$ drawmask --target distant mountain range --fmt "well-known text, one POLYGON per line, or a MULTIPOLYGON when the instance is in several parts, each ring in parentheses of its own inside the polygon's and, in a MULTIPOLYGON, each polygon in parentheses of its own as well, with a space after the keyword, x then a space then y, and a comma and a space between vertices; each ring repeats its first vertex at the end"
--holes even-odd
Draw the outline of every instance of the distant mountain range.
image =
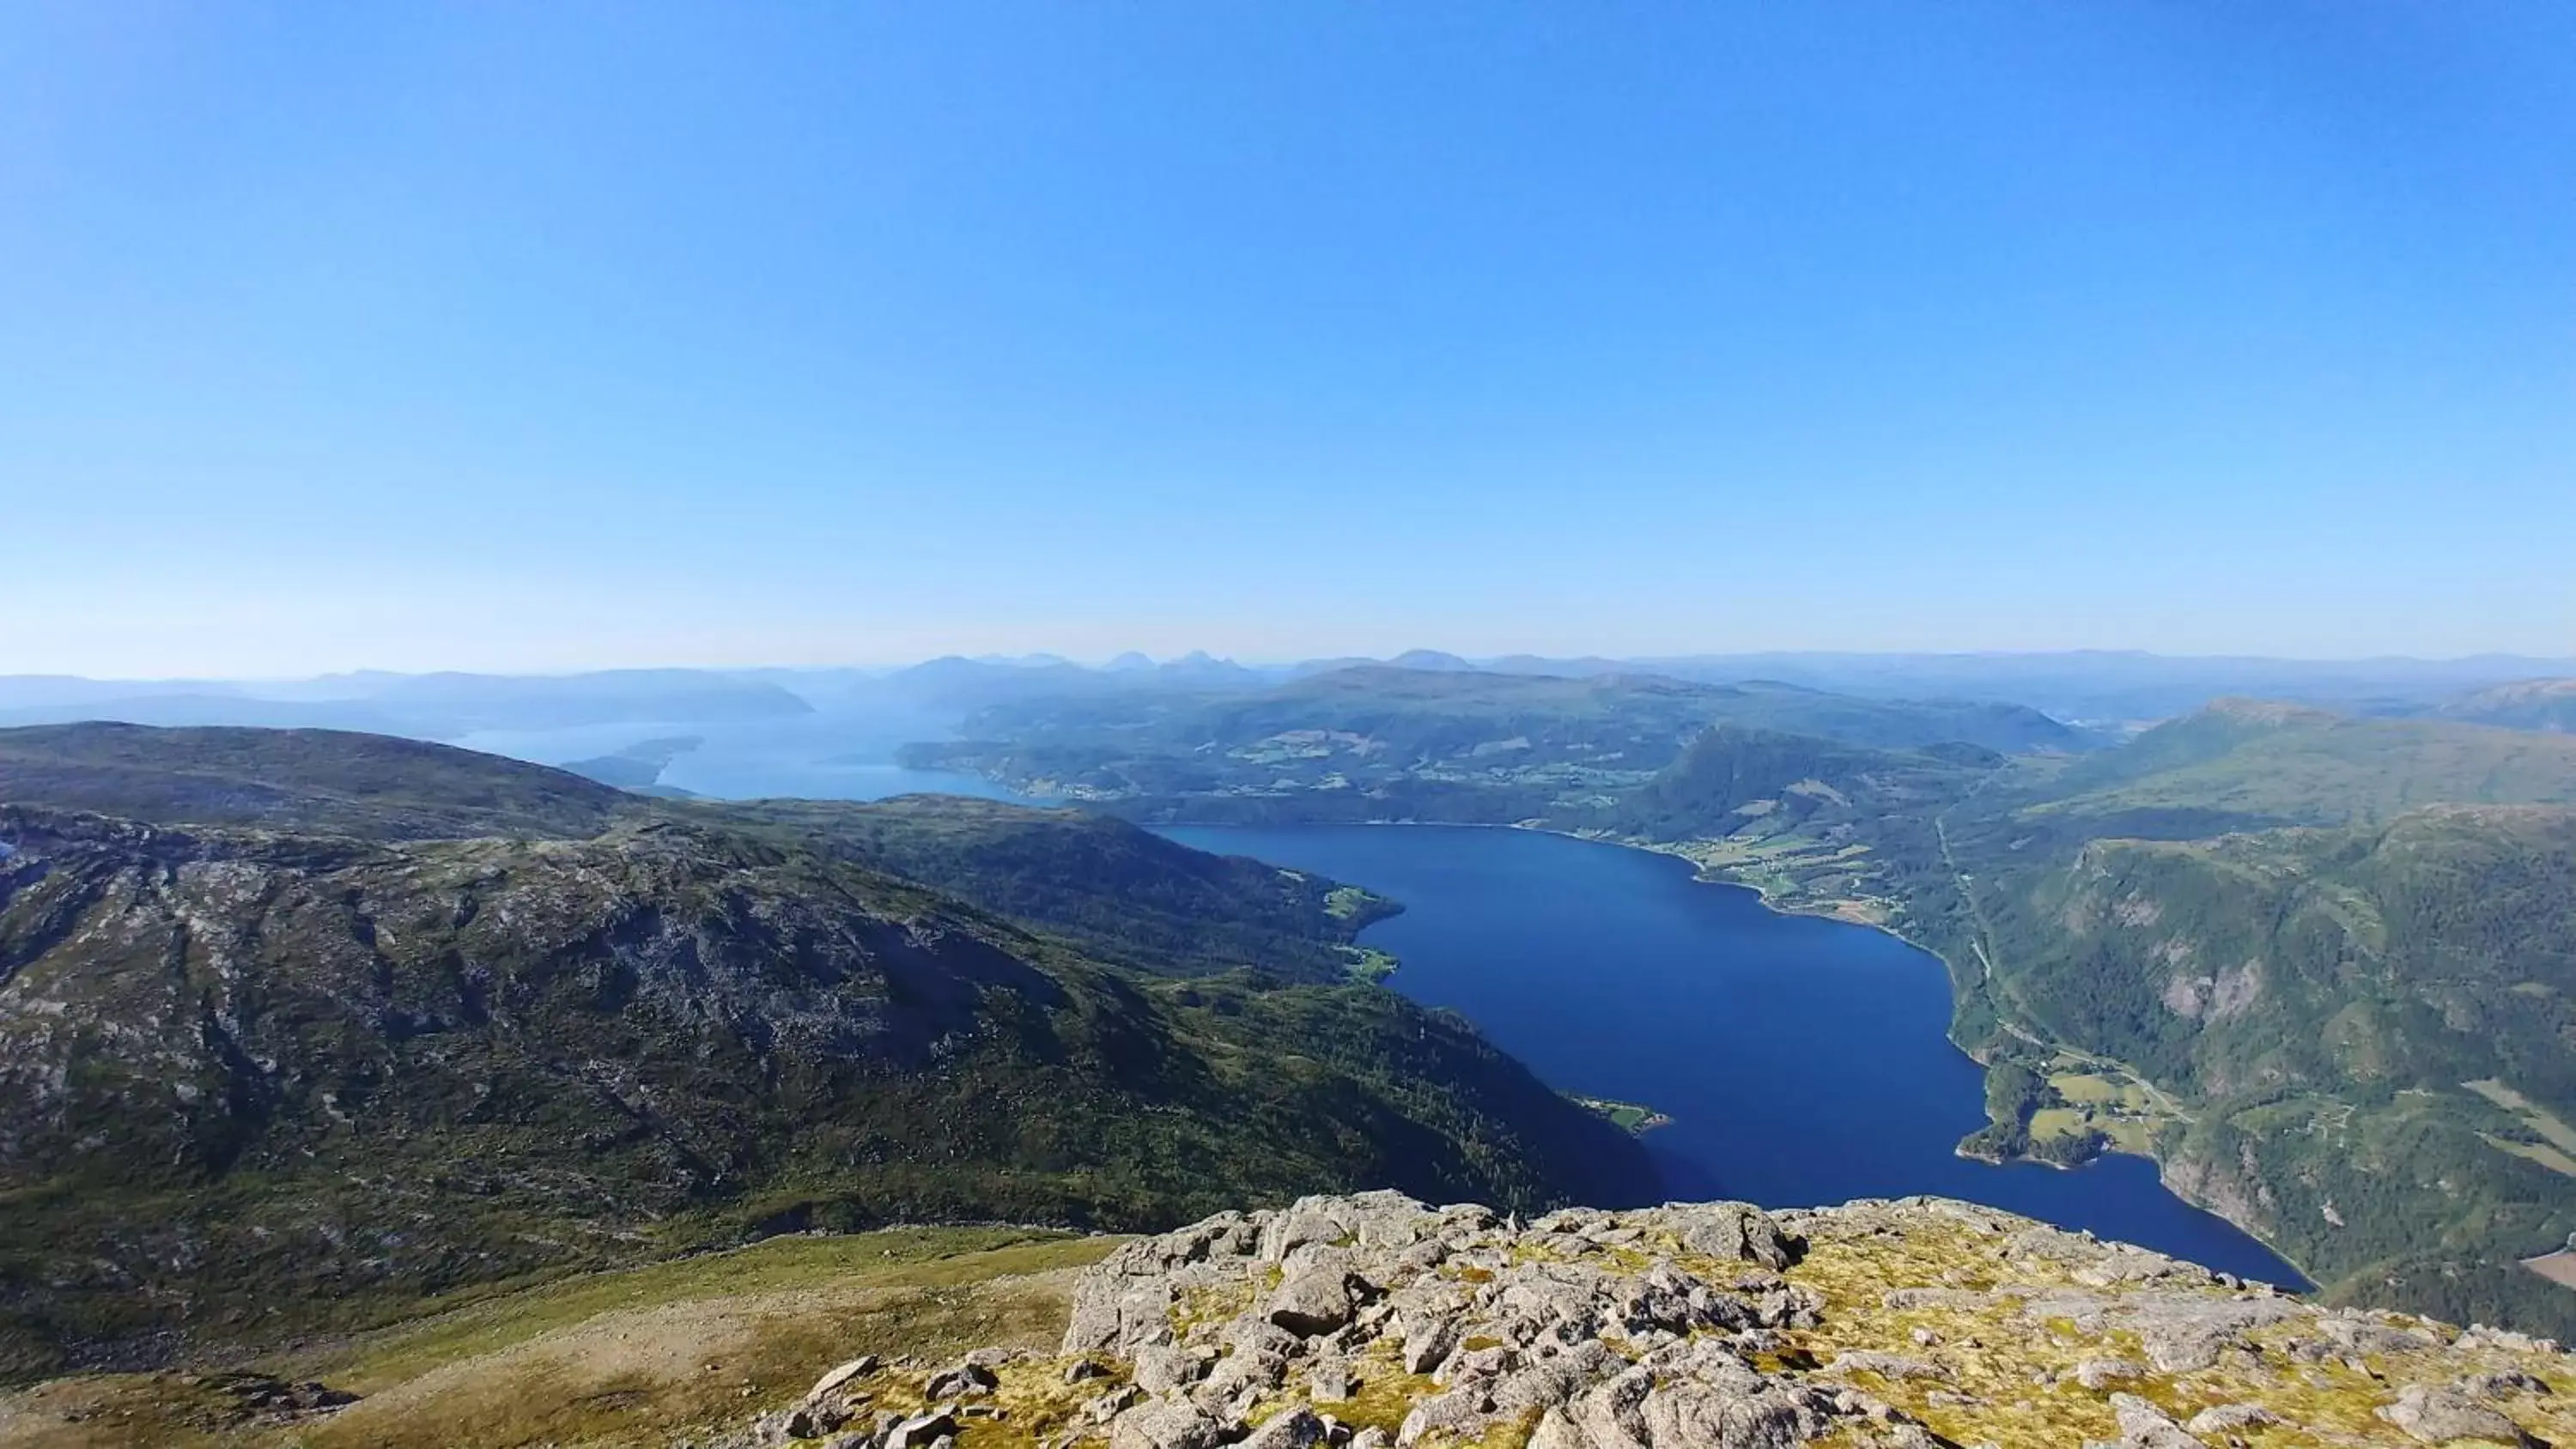
POLYGON ((812 713, 814 705, 775 682, 695 670, 616 670, 548 678, 450 673, 415 675, 361 674, 289 683, 92 681, 57 677, 0 677, 0 726, 98 720, 141 724, 332 728, 447 739, 483 730, 536 730, 634 722, 712 723, 790 717, 812 713))
POLYGON ((1088 687, 1082 676, 1112 674, 1127 688, 1157 683, 1254 689, 1340 669, 1383 665, 1413 670, 1585 677, 1642 673, 1700 683, 1774 682, 1869 698, 1941 698, 2024 704, 2071 722, 2110 727, 2133 726, 2185 713, 2223 696, 2259 697, 2319 704, 2354 713, 2406 714, 2427 711, 2486 688, 2576 677, 2576 659, 2494 655, 2447 660, 2390 658, 2318 661, 2242 656, 2170 656, 2121 651, 1932 654, 1762 653, 1634 657, 1512 655, 1476 658, 1420 648, 1387 659, 1348 655, 1282 664, 1242 664, 1195 654, 1163 666, 1132 652, 1099 671, 1048 656, 1041 664, 947 659, 914 668, 943 676, 945 687, 976 705, 1088 687))
POLYGON ((1251 693, 1321 674, 1359 667, 1580 678, 1644 674, 1701 684, 1774 683, 1865 699, 1955 701, 2026 706, 2071 724, 2117 732, 2189 712, 2219 697, 2246 696, 2310 703, 2361 715, 2434 715, 2529 728, 2569 729, 2576 660, 2496 656, 2440 661, 2401 659, 2314 661, 2087 652, 2004 654, 1769 653, 1624 659, 1519 655, 1477 659, 1421 648, 1384 660, 1357 656, 1251 665, 1198 652, 1159 662, 1133 651, 1094 668, 1050 654, 941 658, 897 669, 625 670, 551 676, 361 672, 290 681, 94 680, 62 676, 0 676, 0 727, 99 718, 138 723, 344 728, 449 740, 479 730, 540 730, 588 725, 717 723, 790 718, 812 711, 901 717, 913 735, 939 734, 986 707, 1049 697, 1138 692, 1251 693))

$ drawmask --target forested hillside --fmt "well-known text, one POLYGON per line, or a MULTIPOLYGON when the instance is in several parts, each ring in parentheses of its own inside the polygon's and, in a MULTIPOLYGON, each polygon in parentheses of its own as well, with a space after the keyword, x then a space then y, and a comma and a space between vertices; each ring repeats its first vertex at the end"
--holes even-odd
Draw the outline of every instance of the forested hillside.
MULTIPOLYGON (((2176 1186, 2264 1236, 2338 1295, 2576 1333, 2576 1294, 2518 1265, 2576 1233, 2576 1032, 2569 942, 2576 939, 2576 737, 2424 719, 2357 719, 2299 705, 2229 699, 2099 752, 2000 753, 1959 739, 1904 747, 1719 721, 1695 731, 1653 770, 1408 766, 1390 721, 1477 684, 1454 672, 1401 679, 1392 699, 1344 710, 1351 737, 1303 744, 1318 760, 1385 759, 1375 775, 1280 772, 1260 787, 1203 751, 1175 762, 1159 793, 1104 786, 1111 808, 1190 820, 1440 819, 1533 824, 1676 849, 1716 876, 1760 886, 1772 904, 1881 924, 1940 953, 1955 987, 1954 1037, 1993 1071, 1992 1122, 1962 1150, 2073 1163, 2110 1148, 2155 1154, 2176 1186)), ((1034 729, 1012 750, 1074 759, 1096 750, 1080 730, 1034 729)), ((1600 682, 1558 680, 1509 690, 1542 696, 1600 682)), ((1353 670, 1331 688, 1365 693, 1372 676, 1353 670)))
POLYGON ((2099 741, 2029 708, 2007 704, 1863 699, 1773 683, 1700 684, 1648 675, 1549 676, 1363 666, 1316 674, 1270 690, 1192 699, 1166 693, 1045 697, 990 708, 966 721, 963 741, 912 746, 905 760, 918 766, 972 770, 1032 792, 1105 802, 1147 817, 1207 816, 1209 800, 1226 799, 1221 818, 1474 820, 1519 819, 1632 789, 1673 763, 1693 738, 1718 725, 1821 737, 1860 747, 1900 751, 1958 743, 1998 752, 2084 750, 2099 741))
POLYGON ((2564 1126, 2576 1109, 2576 807, 2576 747, 2553 737, 2423 721, 2356 721, 2311 711, 2229 704, 2150 732, 2123 749, 1969 796, 1942 818, 1963 911, 1938 916, 1935 938, 1964 970, 1959 1036, 1982 1055, 2038 1072, 2046 1087, 1998 1139, 2024 1149, 2100 1131, 2155 1150, 2173 1180, 2266 1236, 2339 1295, 2576 1330, 2576 1295, 2518 1265, 2576 1232, 2576 1159, 2564 1126), (2158 1100, 2122 1122, 2086 1105, 2131 1076, 2158 1100))
POLYGON ((955 796, 913 795, 879 802, 767 801, 692 807, 693 812, 791 839, 800 846, 930 883, 989 911, 1078 943, 1097 959, 1165 974, 1193 976, 1247 967, 1302 980, 1332 982, 1347 978, 1364 955, 1352 944, 1361 929, 1401 908, 1362 889, 1241 857, 1218 856, 1186 848, 1113 816, 1070 810, 1041 810, 955 796))

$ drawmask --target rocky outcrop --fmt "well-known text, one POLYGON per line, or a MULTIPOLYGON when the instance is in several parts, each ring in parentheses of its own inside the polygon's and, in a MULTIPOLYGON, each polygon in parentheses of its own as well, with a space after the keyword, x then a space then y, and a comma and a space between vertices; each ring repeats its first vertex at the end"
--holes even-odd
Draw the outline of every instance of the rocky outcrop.
POLYGON ((1338 1184, 1387 1183, 1538 1208, 1589 1195, 1628 1201, 1653 1175, 1635 1140, 1550 1089, 1468 1026, 1392 995, 1233 978, 1180 989, 1095 961, 844 856, 820 818, 812 847, 703 813, 626 823, 594 839, 368 840, 116 820, 0 801, 0 1252, 0 1385, 80 1367, 138 1368, 271 1346, 345 1314, 394 1316, 469 1284, 603 1267, 792 1227, 948 1219, 1163 1226, 1238 1200, 1338 1184))
POLYGON ((1120 1247, 1078 1279, 1059 1356, 835 1369, 806 1401, 760 1420, 747 1442, 775 1446, 815 1437, 837 1449, 928 1449, 1105 1444, 1106 1449, 1388 1449, 1475 1444, 1490 1449, 1779 1449, 1794 1445, 2224 1449, 2228 1446, 2576 1442, 2576 1365, 2552 1343, 2395 1315, 2329 1309, 2165 1257, 1964 1204, 1924 1198, 1771 1214, 1733 1202, 1555 1213, 1524 1224, 1475 1206, 1429 1207, 1390 1192, 1220 1216, 1120 1247))

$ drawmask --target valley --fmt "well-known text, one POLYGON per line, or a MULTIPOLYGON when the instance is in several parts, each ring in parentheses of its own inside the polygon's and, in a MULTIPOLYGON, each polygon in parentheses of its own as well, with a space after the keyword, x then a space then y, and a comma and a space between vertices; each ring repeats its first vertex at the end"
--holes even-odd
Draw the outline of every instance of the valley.
POLYGON ((2150 1155, 2170 1185, 2278 1247, 2337 1295, 2576 1332, 2576 1299, 2520 1265, 2576 1230, 2556 1147, 2532 1119, 2460 1084, 2504 1075, 2560 1116, 2576 1115, 2568 912, 2576 891, 2576 747, 2562 734, 2417 718, 2358 718, 2308 706, 2223 701, 2117 744, 2071 737, 2011 753, 1974 740, 1902 748, 1913 726, 1804 699, 1792 715, 1766 694, 1758 725, 1714 713, 1699 732, 1669 724, 1676 697, 1725 712, 1742 703, 1609 679, 1576 694, 1453 672, 1409 688, 1382 718, 1351 694, 1319 714, 1313 689, 1108 735, 1095 700, 1070 721, 1025 703, 965 727, 1011 726, 1007 739, 916 750, 919 763, 976 768, 1019 789, 1061 788, 1134 819, 1232 826, 1397 821, 1526 825, 1680 853, 1712 878, 1753 885, 1774 908, 1872 924, 1936 952, 1949 967, 1953 1038, 1989 1070, 1990 1121, 1960 1145, 1979 1157, 2078 1163, 2109 1149, 2150 1155), (1289 742, 1325 761, 1283 774, 1274 755, 1289 742), (1282 722, 1321 735, 1256 735, 1282 722))
POLYGON ((1461 1022, 1348 978, 1347 942, 1380 906, 1325 879, 1186 851, 1118 821, 963 802, 745 807, 654 800, 516 761, 367 736, 104 726, 1 734, 0 1075, 0 1373, 11 1377, 248 1350, 405 1317, 425 1301, 816 1228, 995 1220, 1109 1228, 1161 1225, 1238 1200, 1389 1181, 1525 1207, 1650 1196, 1654 1173, 1632 1136, 1559 1096, 1461 1022))
POLYGON ((2576 1449, 2576 208, 2576 10, 2565 3, 1689 4, 31 3, 0 16, 0 1449, 2576 1449))
MULTIPOLYGON (((872 802, 780 798, 764 781, 947 779, 820 761, 805 722, 574 728, 571 754, 630 787, 433 745, 331 732, 67 726, 0 731, 1 1069, 36 1089, 0 1128, 10 1204, 0 1325, 12 1377, 225 1356, 274 1376, 394 1385, 311 1346, 399 1341, 428 1312, 474 1315, 819 1229, 828 1245, 911 1221, 1150 1229, 1220 1205, 1377 1181, 1506 1205, 1724 1196, 1787 1205, 1930 1192, 1987 1202, 2341 1300, 2549 1330, 2566 1316, 2570 1105, 2560 911, 2576 896, 2576 748, 2548 732, 2227 703, 2121 741, 2045 732, 2014 712, 1605 680, 1531 688, 1447 670, 1369 714, 1377 675, 1225 707, 1265 736, 1233 751, 1192 747, 1201 703, 1138 735, 1087 694, 1062 740, 1042 694, 1020 700, 1028 741, 908 749, 915 764, 987 771, 989 796, 1067 789, 1084 810, 932 794, 872 802), (63 1125, 154 1097, 172 1104, 80 1142, 63 1125), (627 766, 726 781, 747 800, 663 788, 627 766), (218 1023, 156 1042, 107 1031, 110 1019, 218 1023), (1991 741, 1915 741, 1961 724, 1991 741)), ((166 1423, 221 1423, 268 1380, 101 1386, 166 1423)), ((596 1407, 702 1403, 678 1382, 596 1407)))

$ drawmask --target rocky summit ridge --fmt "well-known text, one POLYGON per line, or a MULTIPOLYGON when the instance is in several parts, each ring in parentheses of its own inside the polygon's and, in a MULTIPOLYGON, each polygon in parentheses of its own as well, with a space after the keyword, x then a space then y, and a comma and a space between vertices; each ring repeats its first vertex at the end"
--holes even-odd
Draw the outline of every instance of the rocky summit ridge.
POLYGON ((1429 1207, 1392 1192, 1302 1199, 1284 1210, 1227 1213, 1122 1246, 1075 1279, 1059 1353, 988 1349, 937 1362, 857 1358, 729 1437, 728 1447, 820 1443, 832 1449, 1444 1449, 1719 1449, 2115 1446, 2125 1449, 2444 1444, 2576 1445, 2576 1361, 2551 1341, 2391 1313, 2330 1308, 2160 1255, 1960 1202, 1921 1198, 1772 1213, 1740 1203, 1675 1204, 1630 1211, 1567 1209, 1524 1223, 1478 1206, 1429 1207))

